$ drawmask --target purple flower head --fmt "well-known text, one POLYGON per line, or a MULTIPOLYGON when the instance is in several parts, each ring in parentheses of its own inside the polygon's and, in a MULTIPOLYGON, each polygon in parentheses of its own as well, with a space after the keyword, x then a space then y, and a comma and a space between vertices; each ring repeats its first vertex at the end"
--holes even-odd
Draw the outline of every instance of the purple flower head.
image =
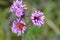
POLYGON ((17 20, 13 22, 12 28, 12 32, 17 33, 17 36, 21 35, 23 32, 24 34, 24 32, 27 28, 26 29, 26 25, 22 20, 18 19, 17 20))
POLYGON ((20 17, 24 15, 24 9, 28 9, 25 7, 27 5, 23 5, 22 0, 21 1, 15 0, 17 1, 14 1, 10 9, 10 11, 15 13, 17 17, 20 17))
POLYGON ((34 24, 39 27, 42 27, 40 26, 44 24, 44 21, 45 17, 43 13, 39 11, 37 12, 36 10, 35 13, 33 13, 31 17, 33 24, 34 24))

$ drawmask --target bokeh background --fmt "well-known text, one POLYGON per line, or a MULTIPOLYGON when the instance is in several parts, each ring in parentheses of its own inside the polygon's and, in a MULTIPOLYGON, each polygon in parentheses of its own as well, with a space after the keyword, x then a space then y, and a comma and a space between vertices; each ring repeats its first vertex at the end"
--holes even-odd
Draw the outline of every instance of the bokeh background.
POLYGON ((14 33, 11 31, 12 23, 12 21, 16 19, 15 15, 13 15, 15 14, 10 12, 10 8, 14 0, 0 0, 0 40, 60 40, 60 0, 23 0, 23 1, 27 6, 28 9, 27 9, 25 13, 26 15, 24 19, 23 19, 26 23, 27 21, 27 29, 25 33, 20 36, 16 36, 18 35, 14 33), (34 12, 34 10, 39 10, 44 13, 45 17, 45 24, 39 28, 38 28, 32 24, 33 23, 29 21, 31 21, 30 18, 32 12, 34 12))

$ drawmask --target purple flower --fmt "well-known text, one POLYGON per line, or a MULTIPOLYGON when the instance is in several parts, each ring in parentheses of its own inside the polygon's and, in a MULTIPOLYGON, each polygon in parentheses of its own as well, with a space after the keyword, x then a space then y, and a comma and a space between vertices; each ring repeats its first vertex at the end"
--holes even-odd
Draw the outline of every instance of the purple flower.
POLYGON ((39 11, 37 12, 36 10, 35 13, 33 13, 31 17, 33 24, 34 24, 39 27, 42 27, 40 26, 44 24, 44 21, 45 17, 43 13, 39 11))
POLYGON ((12 28, 12 32, 17 33, 17 36, 21 35, 23 32, 24 34, 24 32, 27 28, 26 29, 26 25, 22 20, 18 19, 17 20, 13 22, 12 28))
POLYGON ((23 5, 22 0, 21 1, 15 0, 17 1, 14 1, 10 9, 10 11, 15 13, 17 17, 20 17, 24 15, 24 9, 28 9, 25 7, 27 5, 23 5))

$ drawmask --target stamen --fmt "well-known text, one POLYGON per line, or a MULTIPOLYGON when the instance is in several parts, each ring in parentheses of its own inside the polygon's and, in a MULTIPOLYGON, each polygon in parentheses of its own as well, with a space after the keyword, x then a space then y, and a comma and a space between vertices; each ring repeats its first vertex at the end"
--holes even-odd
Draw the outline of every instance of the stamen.
POLYGON ((24 26, 23 24, 19 24, 18 26, 19 30, 22 30, 24 26))

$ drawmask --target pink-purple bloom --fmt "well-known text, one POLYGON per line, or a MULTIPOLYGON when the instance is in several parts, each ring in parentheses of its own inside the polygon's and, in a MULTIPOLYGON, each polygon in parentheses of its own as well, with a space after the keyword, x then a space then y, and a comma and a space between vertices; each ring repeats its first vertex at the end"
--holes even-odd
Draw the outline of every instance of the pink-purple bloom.
POLYGON ((12 32, 16 33, 18 37, 19 36, 23 33, 24 33, 24 32, 27 28, 26 27, 26 23, 19 19, 18 19, 15 21, 14 19, 12 27, 12 32))
POLYGON ((40 26, 44 25, 44 21, 45 17, 43 13, 44 12, 36 11, 32 14, 31 18, 33 23, 33 24, 39 27, 42 27, 40 26))
POLYGON ((27 10, 26 5, 23 5, 22 0, 21 1, 17 0, 16 1, 15 0, 11 6, 10 11, 16 13, 14 14, 18 17, 24 16, 24 11, 26 8, 27 10))

